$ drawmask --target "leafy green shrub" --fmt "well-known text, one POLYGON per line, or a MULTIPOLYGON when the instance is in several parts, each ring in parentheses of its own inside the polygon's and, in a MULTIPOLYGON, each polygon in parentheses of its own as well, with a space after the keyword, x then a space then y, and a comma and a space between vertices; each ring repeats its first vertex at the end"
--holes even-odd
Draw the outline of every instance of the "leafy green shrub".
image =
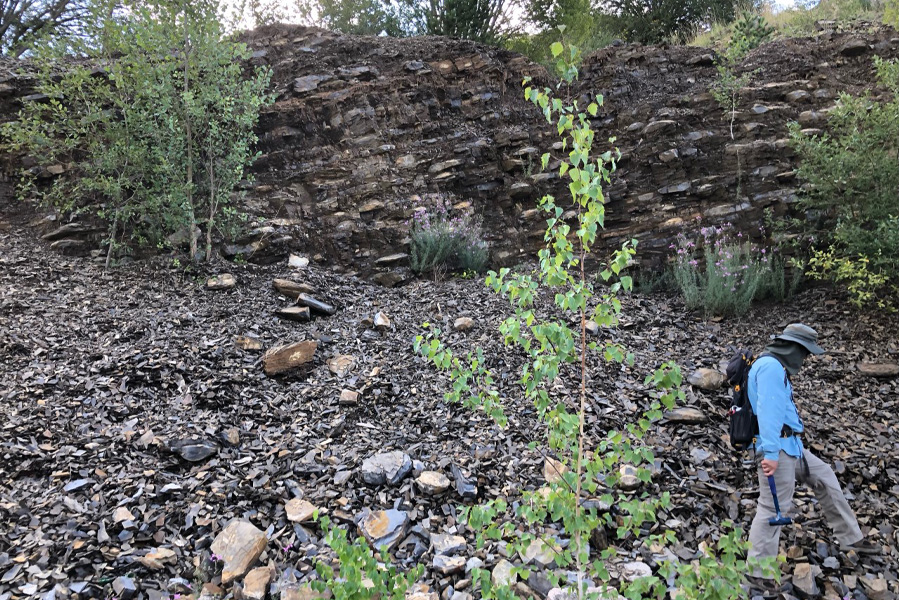
POLYGON ((411 242, 410 260, 412 269, 419 273, 431 272, 439 268, 460 269, 464 271, 483 272, 489 259, 488 245, 483 241, 480 223, 474 216, 470 208, 464 209, 454 216, 451 197, 439 194, 431 203, 416 208, 413 218, 409 223, 411 242))
POLYGON ((621 33, 628 40, 643 43, 659 43, 671 40, 684 43, 696 34, 701 27, 710 23, 726 23, 732 21, 739 11, 750 7, 751 2, 740 0, 610 0, 606 5, 612 14, 617 16, 621 33))
POLYGON ((807 219, 799 223, 804 234, 811 236, 818 249, 829 248, 819 255, 816 277, 827 273, 842 274, 836 281, 853 282, 852 271, 860 273, 859 289, 867 288, 883 277, 885 282, 896 281, 898 270, 898 168, 898 64, 896 60, 886 61, 876 58, 877 80, 884 90, 880 99, 870 92, 858 97, 842 93, 836 107, 829 115, 826 132, 816 136, 807 135, 797 123, 790 124, 790 138, 801 159, 797 175, 809 184, 800 197, 799 206, 806 211, 807 219))
MULTIPOLYGON (((815 279, 827 279, 839 283, 845 284, 850 297, 850 302, 858 307, 868 304, 873 304, 878 307, 892 310, 896 310, 895 301, 887 302, 885 296, 879 292, 889 285, 889 277, 883 273, 872 271, 869 265, 869 261, 864 255, 853 258, 841 255, 832 247, 827 250, 816 250, 808 260, 806 274, 815 279)), ((892 297, 896 299, 896 286, 894 284, 892 297)))
POLYGON ((330 592, 336 600, 367 600, 374 598, 403 600, 406 590, 422 575, 424 568, 420 564, 405 573, 398 572, 386 554, 376 557, 364 538, 360 537, 353 541, 349 540, 345 530, 336 526, 332 526, 329 519, 323 516, 318 520, 325 534, 325 542, 335 552, 338 563, 337 574, 330 564, 317 559, 315 568, 320 580, 311 583, 313 589, 319 592, 330 592))
POLYGON ((700 228, 700 237, 695 242, 682 233, 670 247, 674 251, 673 278, 685 301, 686 306, 691 309, 703 308, 707 314, 724 315, 740 315, 746 313, 754 300, 770 296, 783 301, 793 290, 785 284, 784 261, 769 249, 751 244, 741 232, 734 232, 732 225, 727 223, 721 226, 700 228))
MULTIPOLYGON (((266 69, 243 70, 250 53, 246 45, 226 39, 217 19, 216 4, 210 0, 187 3, 176 0, 156 0, 130 5, 128 10, 113 15, 97 6, 82 29, 68 37, 53 39, 34 50, 35 89, 46 96, 46 101, 26 102, 16 120, 2 129, 11 150, 27 155, 37 166, 24 171, 20 193, 25 198, 36 198, 63 211, 88 211, 108 221, 108 260, 122 240, 154 246, 165 244, 169 234, 206 227, 206 260, 210 257, 213 231, 236 221, 231 194, 254 158, 255 128, 260 109, 274 98, 267 93, 271 72, 266 69), (38 177, 62 170, 66 171, 46 186, 38 177)), ((198 256, 198 236, 189 234, 192 260, 198 256)))

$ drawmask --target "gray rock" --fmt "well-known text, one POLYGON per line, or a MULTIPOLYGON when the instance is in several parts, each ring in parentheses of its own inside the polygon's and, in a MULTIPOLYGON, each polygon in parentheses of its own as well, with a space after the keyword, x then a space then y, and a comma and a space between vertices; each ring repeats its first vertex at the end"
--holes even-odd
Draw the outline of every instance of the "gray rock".
POLYGON ((381 331, 385 331, 391 327, 391 322, 389 317, 384 313, 379 311, 375 315, 374 320, 374 324, 377 329, 381 331))
POLYGON ((386 548, 391 551, 405 534, 409 522, 409 518, 406 512, 393 509, 370 512, 361 520, 358 526, 359 531, 375 549, 386 548))
POLYGON ((795 590, 801 598, 814 598, 819 596, 820 592, 815 580, 811 567, 809 563, 798 563, 795 567, 792 579, 792 583, 795 590))
POLYGON ((301 269, 306 268, 309 264, 309 260, 307 257, 303 257, 292 254, 289 255, 289 267, 301 269))
POLYGON ((236 284, 236 278, 231 274, 226 273, 209 278, 206 284, 207 289, 214 290, 225 290, 233 288, 236 284))
POLYGON ((660 131, 676 128, 677 124, 674 120, 659 120, 647 124, 642 131, 642 135, 648 135, 660 131))
POLYGON ((659 159, 664 163, 669 163, 679 158, 678 149, 670 149, 659 154, 659 159))
POLYGON ((786 95, 786 99, 791 102, 796 102, 805 101, 809 99, 810 95, 807 91, 803 90, 796 90, 791 92, 786 95))
POLYGON ((120 600, 128 600, 136 596, 137 592, 137 588, 135 582, 130 577, 120 576, 114 580, 112 586, 114 591, 120 600))
POLYGON ((169 444, 169 450, 181 457, 181 458, 190 462, 199 462, 205 460, 215 454, 219 451, 219 446, 212 442, 205 440, 193 439, 175 440, 169 444))
POLYGON ((710 391, 715 391, 719 389, 726 383, 727 379, 725 375, 717 370, 706 368, 701 368, 694 371, 688 378, 688 383, 699 388, 710 391))
POLYGON ((333 306, 321 301, 310 295, 305 293, 300 293, 297 297, 297 305, 308 307, 311 310, 318 313, 329 316, 335 314, 336 310, 333 306))
POLYGON ((617 485, 621 489, 625 491, 631 491, 635 490, 641 486, 641 481, 638 477, 636 468, 632 465, 628 464, 622 464, 619 470, 619 477, 617 485))
POLYGON ((691 189, 691 181, 685 181, 680 183, 668 185, 657 190, 657 192, 664 195, 675 193, 681 193, 686 192, 691 189))
POLYGON ((466 547, 466 540, 461 536, 449 534, 433 534, 431 540, 436 555, 455 555, 465 551, 466 547))
POLYGON ((364 460, 361 469, 361 476, 364 482, 370 485, 396 485, 412 471, 412 459, 406 454, 399 451, 394 451, 374 455, 364 460))
POLYGON ((294 91, 298 93, 303 93, 312 91, 316 89, 320 83, 330 80, 332 77, 328 75, 311 75, 307 76, 296 78, 294 82, 294 91))
POLYGON ((689 407, 680 407, 666 412, 663 416, 666 421, 674 423, 680 423, 697 424, 705 422, 707 418, 705 413, 698 409, 689 407))
POLYGON ((627 581, 632 582, 642 577, 648 577, 652 575, 652 570, 650 566, 643 562, 639 562, 635 561, 622 564, 618 568, 620 576, 627 581))
POLYGON ((454 322, 453 329, 456 331, 462 331, 460 332, 468 331, 474 327, 474 320, 468 317, 458 317, 454 322))
POLYGON ((854 38, 845 43, 841 48, 840 53, 845 56, 857 56, 866 53, 870 47, 866 41, 859 38, 854 38))
POLYGON ((505 559, 501 559, 493 569, 491 575, 491 581, 495 587, 506 586, 511 586, 515 584, 517 579, 517 575, 513 573, 514 565, 505 559))
POLYGON ((455 556, 451 556, 439 554, 439 555, 434 556, 432 566, 434 570, 442 575, 449 575, 459 573, 463 571, 465 567, 466 561, 465 557, 455 556))

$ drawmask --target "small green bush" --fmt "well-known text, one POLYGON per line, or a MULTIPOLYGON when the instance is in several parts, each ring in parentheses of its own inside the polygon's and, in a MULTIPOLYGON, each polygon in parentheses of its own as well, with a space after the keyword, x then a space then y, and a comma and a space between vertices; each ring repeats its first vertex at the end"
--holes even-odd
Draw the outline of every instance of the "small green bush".
POLYGON ((847 286, 854 298, 863 298, 856 290, 866 289, 877 281, 896 282, 898 271, 898 137, 898 62, 875 59, 877 77, 883 93, 878 98, 870 92, 858 97, 842 93, 836 108, 831 112, 825 134, 808 136, 796 122, 790 125, 791 142, 801 159, 797 175, 807 183, 798 204, 806 212, 806 219, 796 222, 802 234, 812 239, 814 248, 819 250, 818 261, 812 265, 816 278, 832 273, 833 280, 847 286))
POLYGON ((365 539, 360 537, 353 541, 349 540, 346 531, 339 527, 332 526, 329 519, 323 516, 319 521, 325 535, 325 542, 336 554, 338 569, 337 574, 330 564, 317 560, 315 568, 320 579, 312 583, 313 589, 321 593, 330 592, 335 599, 352 600, 367 600, 373 598, 381 598, 385 600, 403 600, 406 590, 422 575, 424 568, 420 564, 404 574, 391 564, 390 557, 385 553, 377 557, 370 548, 365 539))
POLYGON ((433 202, 416 208, 413 219, 409 222, 411 241, 410 261, 412 270, 418 273, 428 273, 442 268, 475 272, 483 272, 489 260, 489 250, 487 244, 482 238, 481 226, 470 208, 459 211, 455 217, 450 196, 440 195, 435 198, 433 202))
POLYGON ((670 246, 675 252, 672 276, 689 309, 702 308, 707 314, 724 315, 740 315, 746 313, 754 300, 770 297, 782 301, 791 294, 793 286, 786 285, 784 262, 771 248, 753 245, 742 232, 734 232, 732 225, 727 223, 721 226, 701 228, 699 237, 696 242, 681 233, 675 243, 670 246))

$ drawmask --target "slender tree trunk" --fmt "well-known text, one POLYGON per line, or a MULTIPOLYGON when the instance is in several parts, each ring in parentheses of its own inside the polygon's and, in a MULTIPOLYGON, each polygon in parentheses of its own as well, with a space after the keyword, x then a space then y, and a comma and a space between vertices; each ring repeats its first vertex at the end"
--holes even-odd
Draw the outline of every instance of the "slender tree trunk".
MULTIPOLYGON (((581 375, 579 421, 578 454, 576 458, 576 486, 575 523, 580 525, 581 506, 580 501, 582 486, 581 474, 582 470, 582 460, 584 452, 584 419, 586 407, 586 311, 583 305, 581 311, 581 375)), ((581 549, 582 543, 580 526, 576 526, 575 535, 576 562, 578 593, 578 599, 584 598, 582 574, 584 568, 581 557, 581 549)), ((585 249, 582 242, 581 247, 580 272, 580 280, 583 287, 585 280, 585 272, 584 268, 585 256, 585 249)))
POLYGON ((113 217, 113 223, 112 223, 108 249, 105 261, 104 269, 108 270, 110 266, 113 249, 117 232, 118 215, 118 211, 115 211, 113 217))
POLYGON ((207 168, 208 172, 210 189, 209 196, 209 214, 207 223, 206 238, 206 262, 211 261, 212 233, 217 205, 216 199, 217 191, 214 165, 210 159, 207 168))
POLYGON ((183 86, 184 120, 187 150, 186 181, 186 195, 189 213, 189 224, 191 261, 195 261, 198 250, 198 240, 195 234, 197 227, 197 222, 193 200, 192 192, 193 172, 192 133, 189 108, 187 104, 187 98, 189 91, 189 65, 190 49, 188 29, 188 8, 185 4, 184 19, 184 79, 183 86))

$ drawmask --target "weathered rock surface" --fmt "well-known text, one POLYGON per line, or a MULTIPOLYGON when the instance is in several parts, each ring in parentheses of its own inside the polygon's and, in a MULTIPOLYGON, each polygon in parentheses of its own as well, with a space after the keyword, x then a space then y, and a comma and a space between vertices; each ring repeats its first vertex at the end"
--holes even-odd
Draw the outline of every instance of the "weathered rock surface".
POLYGON ((298 369, 312 360, 317 348, 317 341, 302 341, 270 348, 263 357, 263 367, 266 374, 270 376, 278 375, 298 369))
POLYGON ((288 521, 302 523, 311 519, 318 507, 305 500, 296 498, 289 501, 285 504, 285 510, 288 521))
POLYGON ((706 414, 699 409, 691 407, 679 407, 665 412, 663 416, 667 421, 675 423, 680 423, 697 424, 705 422, 707 418, 706 414))
POLYGON ((714 391, 720 389, 727 381, 726 375, 714 369, 700 368, 691 373, 687 381, 692 385, 708 391, 714 391))
POLYGON ((248 521, 237 519, 230 522, 219 534, 210 547, 213 553, 219 556, 223 562, 222 577, 222 582, 227 584, 231 581, 244 575, 256 561, 267 545, 267 539, 265 534, 248 521))
POLYGON ((206 285, 209 290, 226 290, 235 287, 236 283, 236 278, 230 274, 222 274, 209 278, 206 285))
MULTIPOLYGON (((254 260, 283 259, 292 250, 322 254, 334 262, 370 273, 384 270, 378 259, 408 254, 406 223, 422 196, 437 190, 470 200, 487 225, 494 262, 512 264, 543 242, 536 222, 518 217, 531 208, 522 202, 548 192, 564 197, 566 182, 555 176, 558 156, 552 158, 548 172, 532 174, 528 157, 549 149, 559 138, 533 106, 521 99, 521 80, 528 74, 538 86, 552 83, 545 71, 518 54, 467 41, 433 37, 403 39, 349 36, 301 26, 268 26, 243 35, 255 54, 252 63, 272 67, 276 102, 262 113, 257 130, 261 155, 253 167, 257 182, 247 193, 246 208, 266 222, 266 230, 227 250, 254 260)), ((896 29, 862 27, 857 32, 824 32, 812 38, 776 40, 751 51, 736 70, 752 74, 735 116, 739 124, 757 123, 753 128, 735 127, 735 140, 730 139, 729 123, 708 91, 717 74, 709 48, 615 44, 587 56, 572 95, 603 94, 605 102, 593 123, 599 140, 615 136, 623 156, 607 193, 609 211, 603 243, 612 248, 633 237, 641 241, 640 261, 660 263, 675 235, 692 227, 696 216, 712 221, 730 220, 753 234, 766 208, 780 217, 790 210, 798 182, 793 172, 798 160, 783 141, 786 123, 806 111, 818 115, 833 105, 836 91, 859 93, 873 82, 872 56, 893 57, 897 54, 896 29), (746 202, 734 202, 738 190, 746 202), (725 151, 740 145, 746 152, 725 151)), ((4 78, 11 91, 0 96, 0 121, 10 118, 33 90, 27 75, 4 78)))
POLYGON ((396 485, 412 471, 412 460, 408 455, 400 451, 394 451, 374 455, 364 460, 361 469, 362 480, 369 485, 396 485))
POLYGON ((446 492, 449 488, 451 484, 450 480, 443 473, 432 471, 424 471, 415 480, 418 487, 425 493, 431 495, 437 495, 446 492))
POLYGON ((405 535, 409 519, 408 512, 392 509, 369 512, 359 523, 359 531, 375 549, 385 547, 390 551, 405 535))

